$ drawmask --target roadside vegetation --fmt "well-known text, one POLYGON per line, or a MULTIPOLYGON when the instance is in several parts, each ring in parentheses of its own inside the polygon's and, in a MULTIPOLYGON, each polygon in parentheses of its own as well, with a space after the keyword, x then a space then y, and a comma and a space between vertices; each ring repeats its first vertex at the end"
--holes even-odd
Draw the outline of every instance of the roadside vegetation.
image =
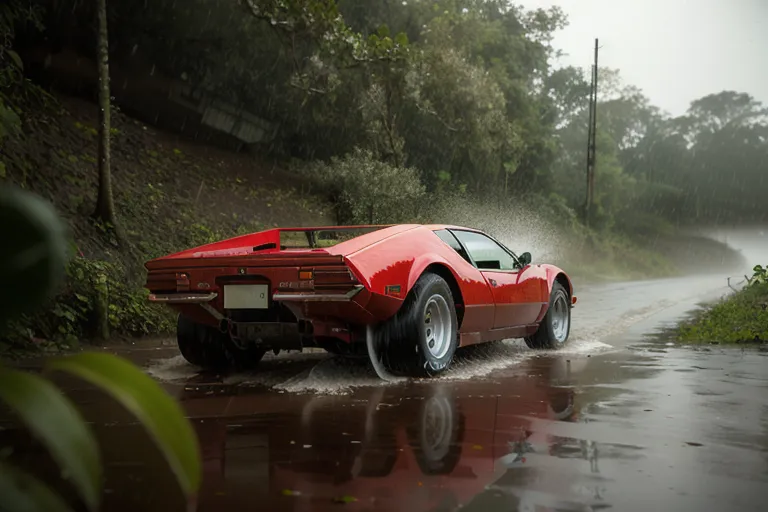
POLYGON ((525 10, 502 0, 444 0, 394 3, 353 0, 215 0, 106 2, 109 25, 109 67, 112 78, 110 191, 116 206, 110 220, 94 214, 100 189, 97 41, 95 2, 7 1, 0 9, 0 183, 32 190, 53 204, 67 223, 70 257, 65 283, 39 308, 15 317, 0 335, 0 351, 7 357, 34 348, 76 348, 81 341, 169 333, 174 323, 167 310, 147 303, 142 262, 165 253, 271 226, 347 223, 446 222, 485 228, 512 247, 563 266, 581 280, 659 277, 689 271, 690 253, 701 266, 741 263, 723 244, 680 234, 687 224, 766 219, 760 173, 768 151, 764 107, 746 94, 726 90, 694 101, 685 116, 672 117, 651 104, 641 91, 623 82, 616 70, 600 69, 596 191, 592 211, 584 212, 586 147, 589 97, 588 69, 557 67, 553 36, 568 23, 561 9, 525 10), (203 124, 197 105, 223 104, 243 118, 258 118, 262 137, 248 143, 203 124))
MULTIPOLYGON (((92 418, 86 416, 56 385, 56 378, 65 373, 106 394, 136 418, 156 443, 173 474, 185 500, 194 508, 202 474, 201 454, 195 434, 180 405, 164 391, 160 385, 129 361, 106 353, 84 352, 78 354, 48 359, 44 364, 42 374, 20 370, 0 364, 0 402, 8 415, 3 417, 5 434, 13 439, 15 435, 28 433, 50 458, 35 464, 18 452, 14 441, 5 446, 0 455, 0 492, 3 497, 2 509, 13 512, 35 510, 57 512, 80 510, 95 511, 100 509, 104 497, 105 469, 92 418)), ((5 242, 0 248, 0 278, 12 290, 0 300, 0 326, 19 314, 34 309, 62 283, 67 259, 66 238, 63 223, 51 205, 34 194, 18 189, 0 188, 0 238, 5 242)))
POLYGON ((763 344, 768 342, 768 269, 759 265, 754 268, 754 273, 744 288, 709 308, 702 311, 690 321, 679 326, 678 340, 687 343, 710 343, 739 344, 750 343, 763 344))

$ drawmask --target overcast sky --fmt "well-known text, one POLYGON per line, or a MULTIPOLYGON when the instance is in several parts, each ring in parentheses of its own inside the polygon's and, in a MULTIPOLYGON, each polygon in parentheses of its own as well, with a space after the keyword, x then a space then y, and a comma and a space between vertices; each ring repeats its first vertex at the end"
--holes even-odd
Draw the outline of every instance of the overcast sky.
POLYGON ((620 69, 624 82, 640 87, 653 103, 674 115, 685 113, 691 101, 707 94, 728 90, 747 92, 768 106, 768 0, 512 0, 528 8, 559 6, 567 13, 570 25, 556 36, 554 45, 569 55, 562 59, 562 64, 590 68, 593 58, 594 38, 600 38, 600 65, 620 69))

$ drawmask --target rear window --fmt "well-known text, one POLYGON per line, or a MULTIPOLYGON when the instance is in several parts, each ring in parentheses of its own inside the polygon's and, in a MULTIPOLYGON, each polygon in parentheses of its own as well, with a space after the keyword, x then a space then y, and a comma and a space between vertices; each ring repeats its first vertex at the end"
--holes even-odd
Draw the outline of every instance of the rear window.
POLYGON ((360 236, 364 234, 373 232, 382 229, 387 226, 375 226, 371 227, 323 229, 282 230, 280 232, 280 239, 281 249, 302 249, 325 248, 334 246, 338 244, 360 236))

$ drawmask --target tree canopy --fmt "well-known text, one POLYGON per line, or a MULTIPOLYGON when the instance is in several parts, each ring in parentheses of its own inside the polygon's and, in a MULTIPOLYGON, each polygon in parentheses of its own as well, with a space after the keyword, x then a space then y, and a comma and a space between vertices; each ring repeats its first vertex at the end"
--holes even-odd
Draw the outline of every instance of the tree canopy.
MULTIPOLYGON (((589 88, 586 69, 553 66, 558 53, 552 44, 555 33, 567 25, 567 16, 558 8, 526 10, 505 0, 211 0, 125 0, 109 3, 111 58, 118 62, 141 58, 167 76, 231 101, 279 126, 269 150, 273 155, 326 162, 356 162, 363 156, 387 165, 365 165, 372 171, 396 167, 416 174, 428 191, 447 190, 510 198, 523 193, 564 199, 570 208, 580 210, 584 199, 589 88)), ((721 91, 693 101, 685 116, 673 117, 661 111, 637 88, 623 83, 618 70, 600 69, 595 212, 597 228, 630 230, 655 229, 661 224, 768 219, 766 172, 768 147, 768 114, 765 107, 745 92, 721 91)), ((46 11, 46 37, 71 44, 88 54, 93 48, 92 3, 36 0, 46 11)))

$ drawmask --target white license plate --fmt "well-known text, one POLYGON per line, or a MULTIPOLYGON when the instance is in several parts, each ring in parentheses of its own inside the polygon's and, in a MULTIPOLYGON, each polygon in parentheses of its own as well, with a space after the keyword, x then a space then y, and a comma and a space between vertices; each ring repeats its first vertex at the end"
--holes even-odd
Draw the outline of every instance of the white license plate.
POLYGON ((256 284, 252 285, 224 285, 224 309, 268 309, 268 303, 269 285, 263 284, 256 284))

